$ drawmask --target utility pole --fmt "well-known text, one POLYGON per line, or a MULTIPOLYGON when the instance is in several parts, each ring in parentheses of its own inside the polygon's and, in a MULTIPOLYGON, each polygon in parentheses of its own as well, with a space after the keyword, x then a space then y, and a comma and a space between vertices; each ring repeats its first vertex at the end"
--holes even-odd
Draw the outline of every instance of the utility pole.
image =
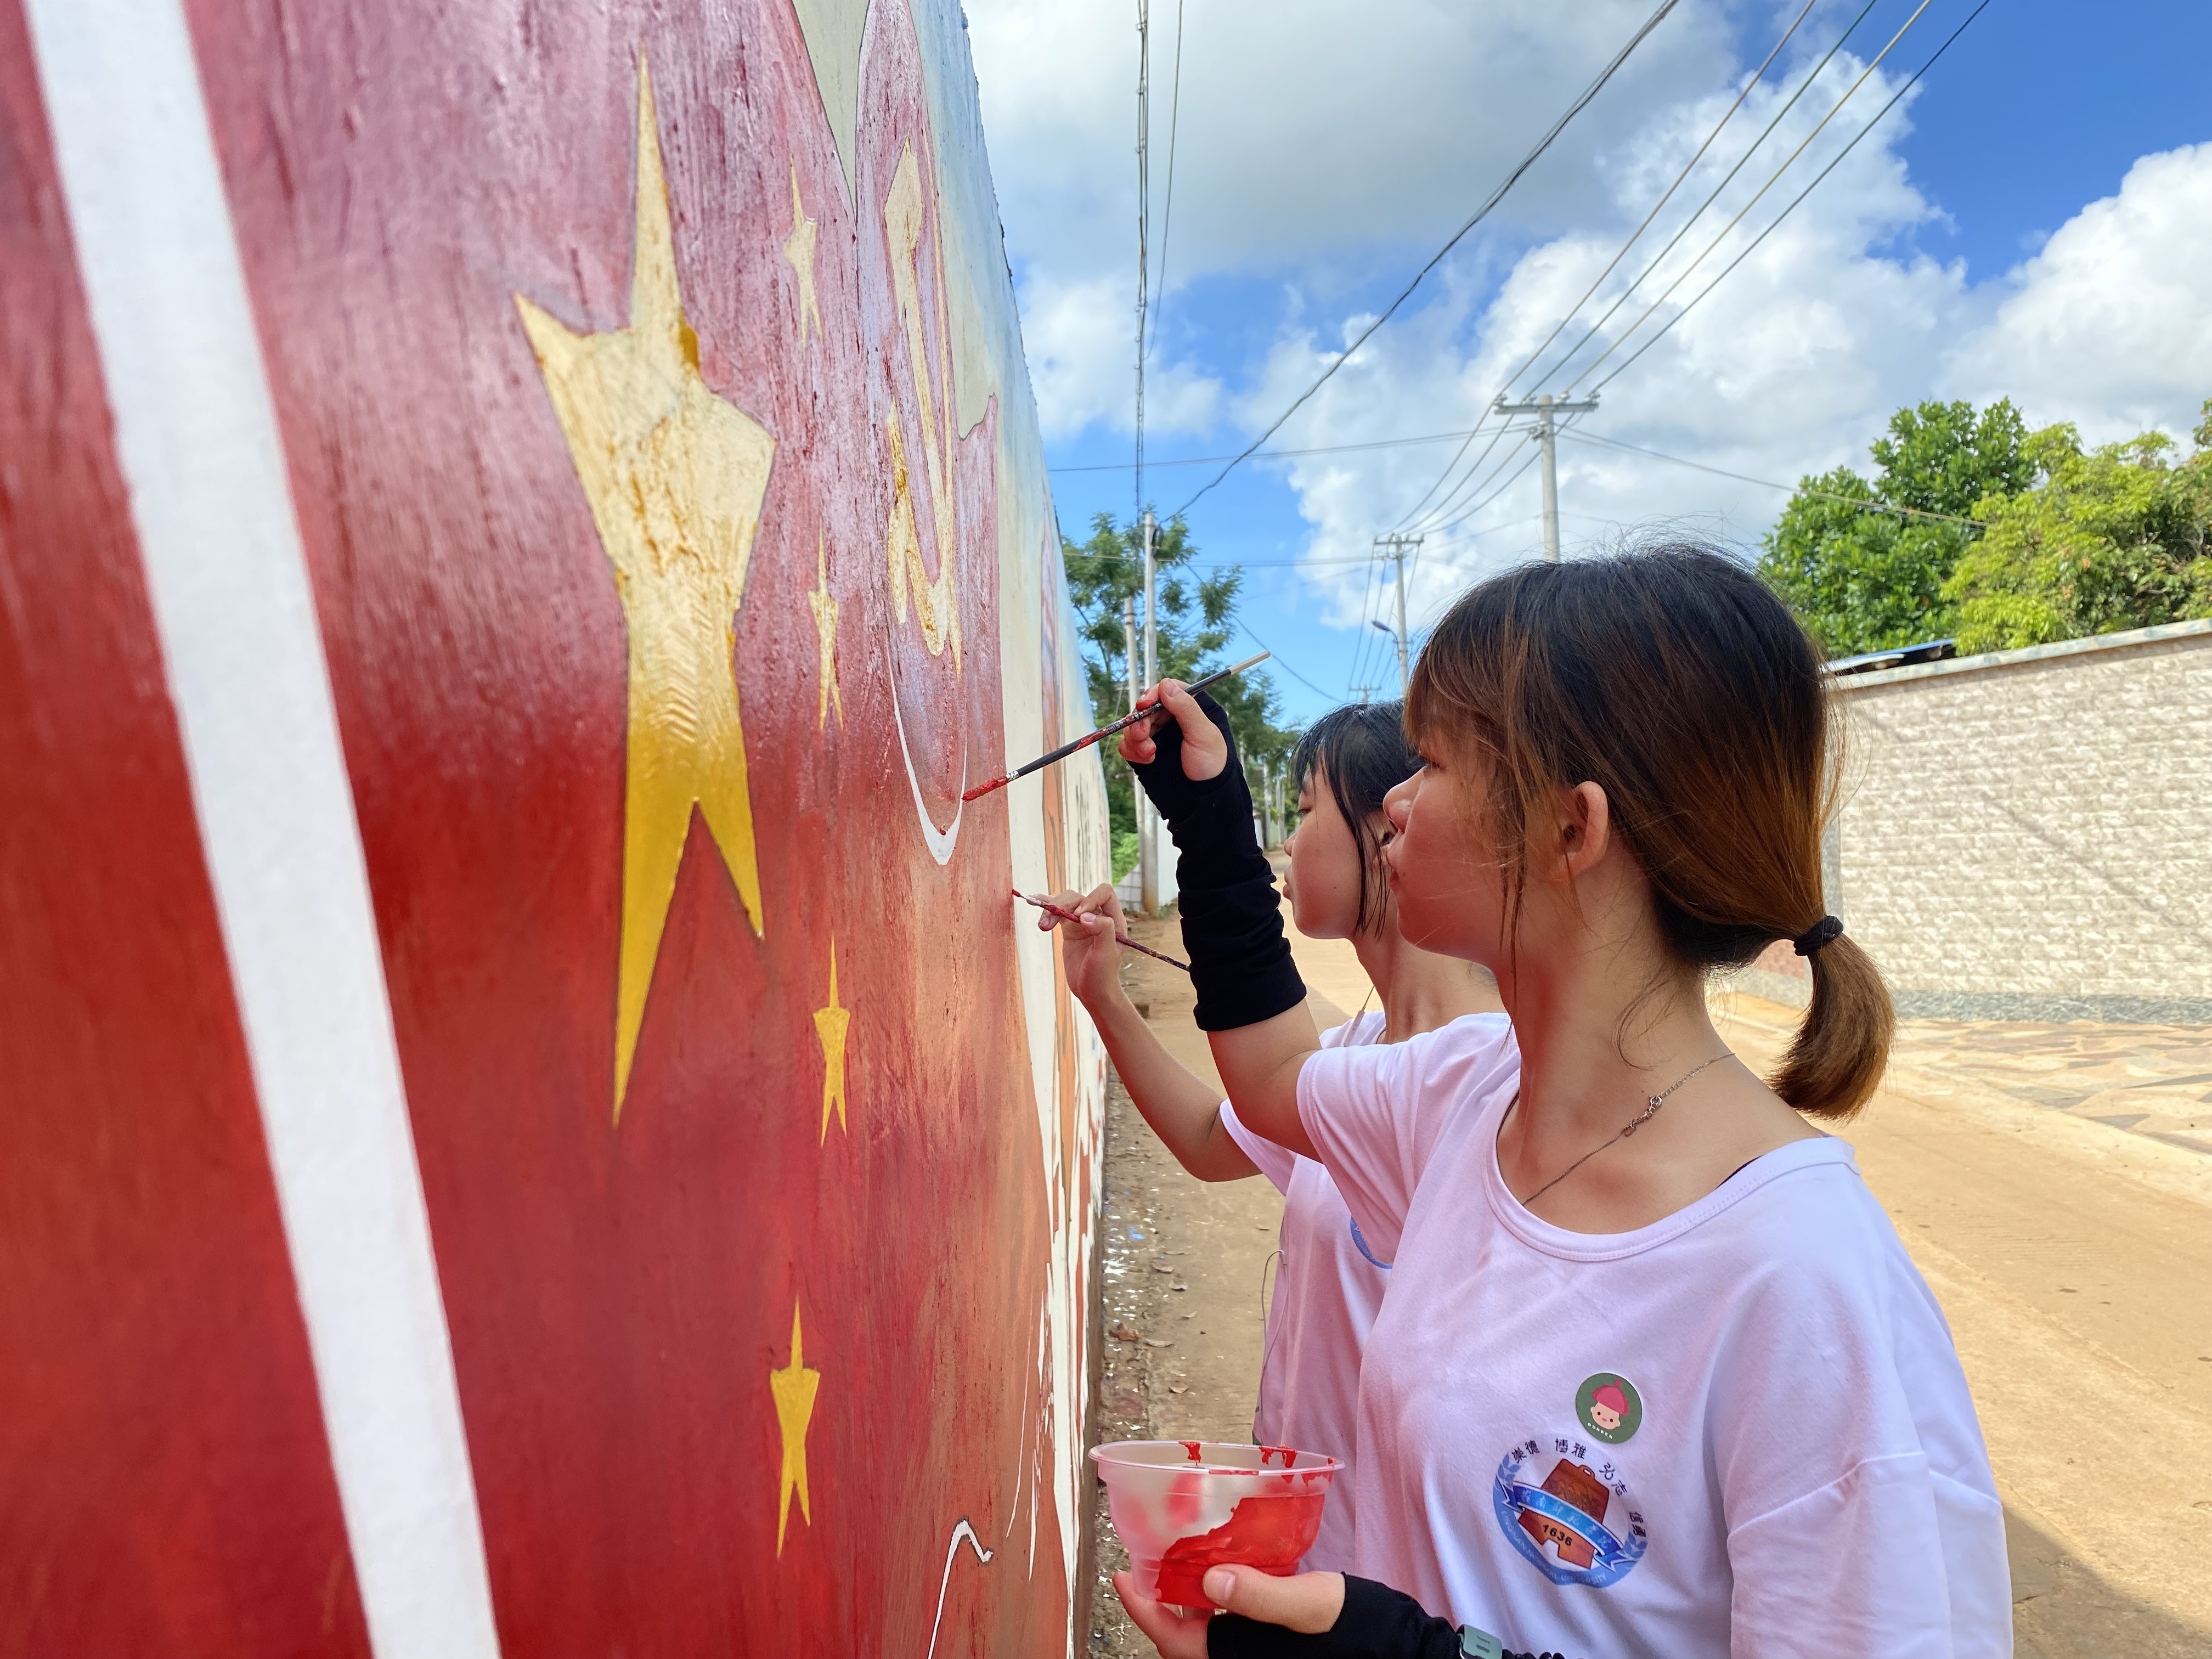
POLYGON ((1371 693, 1378 688, 1372 684, 1359 684, 1350 688, 1358 703, 1366 705, 1371 699, 1371 693))
POLYGON ((1127 690, 1130 711, 1133 711, 1141 689, 1136 635, 1133 620, 1133 598, 1125 596, 1122 610, 1125 644, 1127 690))
MULTIPOLYGON (((1149 261, 1149 0, 1137 0, 1137 31, 1139 36, 1137 140, 1137 287, 1134 383, 1133 507, 1141 514, 1145 605, 1142 685, 1157 680, 1153 519, 1145 506, 1145 349, 1147 329, 1149 261)), ((1154 816, 1142 787, 1133 781, 1139 842, 1139 906, 1148 915, 1158 913, 1159 888, 1154 816)))
POLYGON ((1137 143, 1137 278, 1134 399, 1134 442, 1133 493, 1135 511, 1143 511, 1145 496, 1145 374, 1148 304, 1149 153, 1149 63, 1148 0, 1137 0, 1137 31, 1139 36, 1137 143))
POLYGON ((1558 563, 1560 555, 1555 456, 1555 418, 1558 415, 1593 412, 1599 405, 1595 396, 1576 401, 1558 400, 1549 394, 1508 405, 1501 393, 1494 406, 1497 413, 1507 416, 1532 414, 1539 421, 1534 439, 1540 445, 1543 492, 1543 529, 1545 556, 1547 561, 1558 563))
POLYGON ((1409 690, 1409 659, 1405 591, 1405 568, 1408 550, 1418 551, 1424 539, 1422 536, 1392 535, 1375 538, 1374 546, 1379 550, 1386 550, 1383 556, 1395 559, 1396 569, 1396 620, 1395 635, 1401 676, 1401 698, 1409 690))
MULTIPOLYGON (((1148 508, 1141 518, 1145 605, 1143 636, 1143 685, 1150 686, 1158 681, 1157 650, 1155 519, 1148 508)), ((1160 885, 1157 849, 1158 827, 1148 798, 1138 788, 1138 811, 1140 837, 1140 905, 1147 915, 1158 914, 1160 885)))

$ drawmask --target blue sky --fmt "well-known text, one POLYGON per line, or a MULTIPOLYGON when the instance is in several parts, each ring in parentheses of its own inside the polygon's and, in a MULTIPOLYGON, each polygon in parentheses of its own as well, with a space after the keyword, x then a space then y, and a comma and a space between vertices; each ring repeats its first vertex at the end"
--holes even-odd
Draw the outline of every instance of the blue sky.
MULTIPOLYGON (((2094 439, 2157 424, 2185 434, 2212 385, 2212 143, 2200 82, 2212 55, 2212 8, 2163 3, 2088 11, 2043 0, 1993 0, 1929 74, 1738 269, 1608 391, 1559 457, 1566 553, 1661 530, 1752 550, 1785 495, 1590 442, 1601 437, 1781 483, 1863 455, 1892 408, 1923 397, 2014 397, 2033 422, 2073 419, 2094 439)), ((1359 7, 1342 0, 1188 0, 1164 302, 1149 372, 1147 453, 1154 462, 1235 452, 1267 424, 1442 242, 1650 11, 1649 0, 1359 7)), ((1273 445, 1314 447, 1467 429, 1515 366, 1590 284, 1803 7, 1684 0, 1545 159, 1273 445)), ((1080 538, 1095 511, 1130 512, 1133 482, 1129 461, 1133 275, 1133 4, 1072 0, 971 0, 969 13, 988 132, 1063 528, 1080 538)), ((1365 556, 1372 537, 1403 520, 1455 447, 1432 444, 1245 465, 1190 509, 1201 556, 1246 567, 1245 618, 1291 672, 1275 676, 1289 717, 1308 720, 1361 682, 1395 691, 1395 646, 1368 623, 1388 608, 1365 556)), ((1538 483, 1509 434, 1461 499, 1474 517, 1430 511, 1412 605, 1417 629, 1468 581, 1537 551, 1538 483)), ((1680 226, 1865 3, 1817 0, 1764 79, 1565 338, 1573 339, 1680 226)), ((1881 0, 1614 326, 1639 313, 1863 74, 1918 0, 1881 0)), ((1687 300, 1827 162, 1972 9, 1972 0, 1936 0, 1675 297, 1687 300)), ((1163 229, 1176 6, 1154 0, 1154 243, 1163 229)), ((1157 466, 1146 493, 1164 514, 1187 500, 1218 468, 1157 466)))

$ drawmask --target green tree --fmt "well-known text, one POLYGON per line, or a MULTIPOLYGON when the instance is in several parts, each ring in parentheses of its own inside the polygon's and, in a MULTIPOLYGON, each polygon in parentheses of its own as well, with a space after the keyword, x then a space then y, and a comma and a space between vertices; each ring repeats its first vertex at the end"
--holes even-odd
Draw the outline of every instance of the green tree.
POLYGON ((2178 466, 2169 463, 2172 441, 2156 431, 2085 452, 2071 424, 2053 425, 2031 434, 2024 447, 2040 480, 2031 490, 1985 496, 1976 511, 1990 528, 1959 562, 1943 590, 1945 600, 1957 608, 1959 648, 1963 652, 1996 650, 2212 616, 2212 556, 2208 556, 2208 530, 2212 530, 2212 400, 2207 400, 2191 459, 2178 466))
POLYGON ((2010 496, 2033 483, 2035 468, 2025 451, 2025 424, 2009 400, 2000 399, 1978 413, 1969 402, 1927 402, 1898 411, 1870 450, 1877 471, 1871 481, 1847 466, 1804 479, 1765 540, 1760 572, 1802 617, 1829 654, 1840 656, 1921 642, 1954 632, 1958 610, 1944 589, 1960 558, 1981 532, 1970 520, 1987 498, 2010 496))
MULTIPOLYGON (((1091 538, 1081 544, 1062 536, 1063 562, 1079 621, 1095 725, 1103 725, 1127 712, 1128 702, 1122 611, 1124 599, 1134 600, 1139 628, 1143 624, 1143 559, 1140 526, 1103 512, 1094 515, 1091 538)), ((1235 566, 1204 572, 1194 562, 1197 549, 1179 516, 1157 526, 1154 553, 1157 574, 1156 655, 1161 677, 1189 680, 1225 665, 1243 574, 1235 566)), ((1295 744, 1297 733, 1277 726, 1280 702, 1270 678, 1254 670, 1210 689, 1228 714, 1249 772, 1255 774, 1260 762, 1280 765, 1295 744)), ((1134 780, 1110 744, 1103 748, 1112 827, 1115 832, 1134 834, 1134 780)), ((1250 778, 1256 795, 1260 780, 1250 778)))

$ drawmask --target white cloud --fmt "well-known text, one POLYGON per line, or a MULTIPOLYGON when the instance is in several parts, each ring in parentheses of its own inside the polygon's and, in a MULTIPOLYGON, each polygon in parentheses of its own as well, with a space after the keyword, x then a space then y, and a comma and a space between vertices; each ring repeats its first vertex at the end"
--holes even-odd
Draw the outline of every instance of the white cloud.
MULTIPOLYGON (((1224 270, 1270 270, 1374 245, 1438 240, 1464 217, 1651 12, 1650 0, 1589 0, 1569 9, 1549 0, 1407 0, 1349 9, 1340 0, 1200 0, 1185 9, 1170 278, 1224 270)), ((970 32, 994 176, 1017 261, 1038 260, 1063 273, 1117 271, 1133 262, 1136 39, 1127 0, 969 0, 970 32)), ((1555 228, 1575 203, 1592 196, 1588 157, 1626 135, 1680 85, 1711 85, 1730 68, 1724 21, 1716 0, 1690 0, 1658 27, 1513 199, 1514 212, 1555 228)), ((1152 7, 1154 210, 1164 207, 1176 9, 1158 0, 1152 7)))
MULTIPOLYGON (((1650 0, 1591 0, 1570 9, 1543 0, 1403 0, 1348 11, 1340 0, 1206 0, 1186 9, 1179 114, 1173 114, 1176 9, 1160 0, 1152 6, 1154 231, 1166 233, 1169 293, 1208 274, 1287 274, 1327 292, 1361 276, 1402 268, 1407 250, 1442 241, 1650 13, 1650 0), (1177 121, 1171 222, 1168 216, 1170 137, 1177 121)), ((1127 0, 969 0, 970 33, 994 173, 1033 357, 1052 353, 1057 367, 1036 380, 1047 431, 1065 435, 1095 420, 1129 426, 1129 320, 1134 287, 1136 38, 1127 0), (1123 364, 1118 392, 1107 366, 1118 349, 1123 364)), ((1680 84, 1710 85, 1730 67, 1719 0, 1689 0, 1660 26, 1515 192, 1497 222, 1556 231, 1604 195, 1590 157, 1634 129, 1680 84)), ((1164 403, 1148 388, 1147 428, 1210 413, 1203 371, 1176 373, 1171 332, 1154 368, 1164 403)))
MULTIPOLYGON (((1890 145, 1906 130, 1894 112, 1790 218, 1603 393, 1588 431, 1781 483, 1842 461, 1858 462, 1894 406, 1925 393, 1932 364, 1969 313, 1964 267, 1877 251, 1932 216, 1890 145)), ((1300 443, 1468 427, 1586 289, 1726 108, 1730 91, 1665 111, 1602 163, 1618 194, 1608 213, 1523 255, 1486 301, 1451 283, 1425 308, 1382 331, 1319 396, 1295 428, 1300 443)), ((1540 546, 1540 486, 1526 439, 1502 441, 1480 470, 1415 510, 1449 453, 1422 447, 1282 463, 1310 524, 1314 573, 1346 625, 1364 626, 1364 573, 1323 562, 1356 556, 1401 522, 1427 532, 1413 609, 1428 615, 1474 576, 1527 556, 1540 546)), ((1743 544, 1753 539, 1784 498, 1778 491, 1563 438, 1559 463, 1565 546, 1603 544, 1629 533, 1674 531, 1743 544)), ((1896 84, 1877 73, 1795 167, 1622 349, 1574 386, 1584 394, 1708 283, 1883 101, 1896 84)), ((1573 364, 1586 371, 1610 337, 1667 291, 1828 107, 1816 93, 1791 111, 1736 180, 1573 364)), ((1539 365, 1553 364, 1662 246, 1788 95, 1764 88, 1754 94, 1692 179, 1539 365)), ((1341 342, 1304 337, 1279 343, 1261 383, 1243 401, 1248 419, 1274 413, 1341 342)), ((1566 391, 1574 370, 1541 383, 1522 375, 1515 391, 1566 391)), ((1828 72, 1838 90, 1863 67, 1840 59, 1828 72)))
MULTIPOLYGON (((2155 425, 2185 434, 2212 386, 2212 143, 2142 158, 2112 198, 2087 205, 2007 276, 1974 286, 1966 268, 1914 252, 1912 234, 1943 216, 1914 186, 1896 147, 1909 131, 1909 102, 1892 112, 1744 262, 1605 392, 1585 431, 1784 485, 1842 462, 1865 468, 1867 447, 1897 407, 1929 397, 2014 398, 2032 421, 2075 419, 2094 441, 2155 425)), ((1365 9, 1356 29, 1322 0, 1212 0, 1189 11, 1170 286, 1204 272, 1291 279, 1272 343, 1248 374, 1204 337, 1194 359, 1157 363, 1148 393, 1148 428, 1245 437, 1266 426, 1359 328, 1326 301, 1349 277, 1398 272, 1449 232, 1648 11, 1648 0, 1574 8, 1405 3, 1365 9)), ((1718 0, 1688 0, 1511 198, 1510 237, 1541 236, 1500 274, 1480 254, 1449 264, 1273 441, 1285 447, 1465 428, 1597 274, 1724 111, 1747 70, 1729 59, 1718 0)), ((1134 42, 1126 8, 1064 0, 970 0, 979 77, 1040 400, 1055 437, 1097 423, 1127 428, 1131 348, 1134 42)), ((1431 445, 1273 461, 1310 528, 1304 549, 1322 611, 1364 632, 1378 592, 1358 562, 1376 536, 1407 521, 1429 532, 1410 601, 1417 617, 1431 616, 1469 580, 1537 550, 1539 488, 1533 468, 1489 500, 1530 453, 1519 436, 1492 450, 1474 488, 1413 509, 1450 452, 1431 445)), ((1559 446, 1564 541, 1569 551, 1668 529, 1749 548, 1786 498, 1781 491, 1566 438, 1559 446)), ((1888 98, 1898 78, 1878 71, 1733 235, 1580 391, 1585 391, 1705 286, 1888 98)), ((1609 330, 1618 330, 1661 294, 1864 67, 1843 54, 1609 330)), ((1602 288, 1586 319, 1624 288, 1775 111, 1808 60, 1752 94, 1695 177, 1602 288)), ((1155 3, 1156 191, 1163 183, 1173 13, 1155 3)))
MULTIPOLYGON (((1133 430, 1134 321, 1128 290, 1108 279, 1066 282, 1035 271, 1022 283, 1020 307, 1024 347, 1046 437, 1063 439, 1096 422, 1121 432, 1133 430)), ((1184 364, 1158 363, 1147 374, 1146 423, 1148 434, 1201 434, 1213 427, 1222 390, 1219 380, 1184 364)))
POLYGON ((2003 296, 1990 320, 1962 343, 1946 366, 1946 380, 1966 396, 2011 395, 2034 421, 2073 419, 2092 442, 2120 438, 2154 425, 2185 440, 2212 388, 2212 143, 2144 156, 2131 167, 2117 195, 2089 204, 1996 288, 2003 296))

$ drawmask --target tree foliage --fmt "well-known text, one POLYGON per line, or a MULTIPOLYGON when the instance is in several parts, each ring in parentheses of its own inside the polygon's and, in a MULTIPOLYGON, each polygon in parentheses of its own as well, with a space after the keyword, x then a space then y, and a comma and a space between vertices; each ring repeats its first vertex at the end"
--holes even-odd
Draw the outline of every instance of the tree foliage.
POLYGON ((1968 403, 1927 403, 1898 412, 1872 450, 1877 474, 1871 481, 1844 467, 1804 481, 1766 538, 1760 569, 1832 656, 1875 651, 1954 635, 1963 653, 2010 648, 2212 615, 2212 400, 2187 461, 2174 463, 2172 441, 2157 431, 2086 451, 2070 423, 2027 431, 2010 402, 2001 399, 1978 414, 1968 403), (1900 507, 1949 517, 1925 520, 1888 510, 1900 507))
POLYGON ((1806 477, 1765 539, 1760 572, 1800 616, 1832 657, 1892 648, 1952 635, 1959 623, 1956 602, 1945 590, 1961 557, 1982 533, 1970 520, 1986 497, 2010 495, 2030 486, 2034 475, 2023 421, 2008 400, 2001 399, 1978 413, 1969 402, 1924 402, 1893 416, 1886 435, 1870 446, 1876 472, 1871 480, 1844 466, 1817 477, 1806 477))
POLYGON ((2091 635, 2212 616, 2212 556, 2208 556, 2208 528, 2212 528, 2212 401, 2208 401, 2189 460, 2172 465, 2172 441, 2155 431, 2085 452, 2072 425, 2049 426, 2030 435, 2024 448, 2038 475, 2033 489, 1984 497, 1977 511, 1990 528, 1960 561, 1944 587, 1945 600, 1957 608, 1959 649, 1963 652, 2008 649, 2091 635))
MULTIPOLYGON (((1139 630, 1143 622, 1143 554, 1140 526, 1103 512, 1094 515, 1091 537, 1081 544, 1062 536, 1063 562, 1078 619, 1095 725, 1102 725, 1127 711, 1128 697, 1122 610, 1124 599, 1133 600, 1139 630)), ((1160 677, 1189 680, 1225 665, 1243 574, 1235 566, 1204 573, 1194 563, 1197 550, 1184 520, 1177 516, 1156 528, 1156 654, 1160 677)), ((1265 672, 1251 671, 1210 689, 1227 713, 1248 769, 1263 761, 1279 766, 1296 742, 1296 733, 1276 725, 1280 701, 1265 672)), ((1109 744, 1104 750, 1111 817, 1116 831, 1134 828, 1133 780, 1109 744)))

